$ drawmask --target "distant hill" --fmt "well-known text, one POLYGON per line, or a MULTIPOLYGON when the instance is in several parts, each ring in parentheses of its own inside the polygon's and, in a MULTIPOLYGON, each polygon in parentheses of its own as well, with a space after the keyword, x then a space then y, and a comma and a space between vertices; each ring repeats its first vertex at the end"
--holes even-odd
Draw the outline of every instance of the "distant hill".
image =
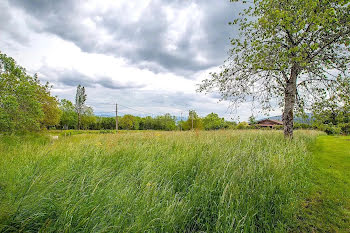
MULTIPOLYGON (((313 118, 311 113, 307 113, 306 116, 307 116, 306 118, 298 117, 294 117, 294 122, 300 123, 311 124, 313 122, 313 118)), ((282 115, 278 115, 280 116, 265 117, 267 118, 258 119, 261 120, 266 119, 277 120, 282 121, 282 115)))
POLYGON ((115 113, 110 113, 99 112, 95 113, 95 116, 100 117, 114 117, 115 115, 115 113))

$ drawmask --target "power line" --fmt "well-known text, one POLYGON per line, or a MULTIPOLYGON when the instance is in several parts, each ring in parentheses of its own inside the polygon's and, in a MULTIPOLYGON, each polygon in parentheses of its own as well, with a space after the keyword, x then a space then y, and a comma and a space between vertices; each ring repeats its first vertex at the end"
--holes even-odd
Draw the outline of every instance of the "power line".
POLYGON ((149 114, 153 115, 157 115, 156 114, 144 111, 140 110, 134 108, 119 104, 119 106, 121 106, 132 110, 140 112, 149 114))
MULTIPOLYGON (((163 115, 166 113, 162 113, 160 112, 154 113, 138 109, 136 109, 136 108, 124 105, 118 104, 118 106, 121 106, 128 109, 142 113, 146 114, 150 114, 152 116, 163 115)), ((91 106, 92 105, 111 105, 115 106, 115 103, 105 103, 99 102, 101 103, 94 102, 96 103, 86 103, 91 106)), ((102 111, 102 113, 115 113, 115 111, 102 111)), ((184 112, 184 110, 176 108, 178 109, 176 110, 180 110, 182 116, 182 112, 184 112)))

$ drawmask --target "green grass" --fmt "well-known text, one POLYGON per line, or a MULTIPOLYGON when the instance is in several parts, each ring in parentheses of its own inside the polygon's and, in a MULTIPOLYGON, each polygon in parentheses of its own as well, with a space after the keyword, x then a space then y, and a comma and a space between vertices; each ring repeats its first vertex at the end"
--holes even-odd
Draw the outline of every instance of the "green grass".
POLYGON ((301 217, 302 226, 300 229, 317 232, 350 232, 350 137, 326 136, 322 136, 317 139, 316 144, 311 148, 313 152, 313 158, 311 180, 313 187, 310 196, 303 204, 304 208, 301 217))
POLYGON ((113 134, 102 134, 76 135, 53 141, 41 136, 29 137, 0 136, 0 231, 5 232, 21 231, 32 232, 201 232, 287 232, 297 228, 300 224, 300 210, 309 194, 312 187, 308 178, 313 157, 309 150, 320 133, 313 131, 296 131, 294 140, 284 140, 281 131, 250 131, 173 132, 140 132, 113 134))

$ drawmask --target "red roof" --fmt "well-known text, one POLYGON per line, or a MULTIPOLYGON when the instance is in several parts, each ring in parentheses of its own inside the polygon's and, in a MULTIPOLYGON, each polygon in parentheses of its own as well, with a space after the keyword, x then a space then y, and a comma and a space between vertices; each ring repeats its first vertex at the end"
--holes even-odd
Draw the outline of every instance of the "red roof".
POLYGON ((283 125, 283 122, 281 121, 269 119, 265 119, 257 122, 258 124, 259 125, 264 126, 279 125, 283 125))

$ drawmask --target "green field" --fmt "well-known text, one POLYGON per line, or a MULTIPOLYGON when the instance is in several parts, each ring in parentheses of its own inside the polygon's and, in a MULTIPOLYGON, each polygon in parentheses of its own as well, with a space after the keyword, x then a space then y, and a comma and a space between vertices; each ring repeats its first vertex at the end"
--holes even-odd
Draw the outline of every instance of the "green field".
POLYGON ((54 141, 42 135, 22 136, 0 136, 0 232, 149 232, 266 232, 333 231, 346 232, 349 221, 349 143, 349 138, 320 136, 322 133, 314 131, 296 131, 294 140, 285 140, 281 131, 228 131, 166 132, 149 131, 125 132, 117 134, 82 134, 64 137, 54 141))
POLYGON ((304 203, 303 220, 304 229, 312 229, 316 232, 350 232, 350 137, 326 136, 322 136, 317 139, 316 144, 310 149, 313 153, 312 174, 310 178, 313 185, 311 193, 304 203))

